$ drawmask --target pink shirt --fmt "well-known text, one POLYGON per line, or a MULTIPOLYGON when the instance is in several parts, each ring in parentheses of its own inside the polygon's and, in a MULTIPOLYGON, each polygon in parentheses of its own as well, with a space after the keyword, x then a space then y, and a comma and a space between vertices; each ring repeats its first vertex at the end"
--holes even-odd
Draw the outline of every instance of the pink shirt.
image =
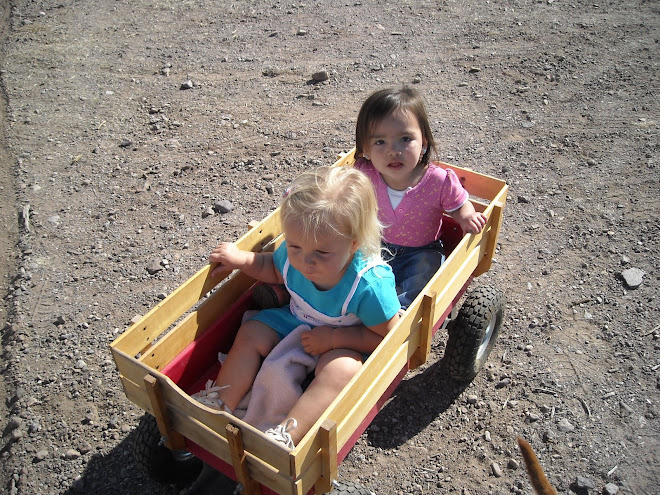
POLYGON ((434 163, 430 163, 426 172, 418 184, 405 192, 404 196, 397 208, 393 209, 388 195, 387 186, 380 175, 371 162, 361 158, 355 162, 355 167, 365 173, 373 183, 379 207, 379 219, 385 226, 383 237, 385 242, 405 246, 416 247, 428 244, 438 239, 440 235, 443 213, 458 210, 468 199, 468 192, 463 188, 457 175, 451 170, 446 170, 434 163))

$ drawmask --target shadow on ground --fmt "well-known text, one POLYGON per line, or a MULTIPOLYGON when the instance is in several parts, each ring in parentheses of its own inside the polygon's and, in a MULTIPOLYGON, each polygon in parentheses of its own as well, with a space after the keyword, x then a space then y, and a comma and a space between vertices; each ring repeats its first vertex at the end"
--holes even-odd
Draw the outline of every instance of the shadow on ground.
POLYGON ((369 442, 372 446, 387 449, 394 449, 405 443, 423 430, 446 411, 464 391, 468 387, 469 382, 459 383, 449 377, 443 368, 441 359, 437 361, 422 372, 400 383, 389 400, 374 419, 366 433, 369 442))

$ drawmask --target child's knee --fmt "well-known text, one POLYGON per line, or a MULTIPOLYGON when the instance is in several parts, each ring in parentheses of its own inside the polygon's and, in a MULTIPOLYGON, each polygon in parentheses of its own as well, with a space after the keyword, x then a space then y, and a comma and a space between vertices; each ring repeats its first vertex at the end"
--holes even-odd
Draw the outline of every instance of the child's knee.
POLYGON ((351 354, 338 357, 331 358, 329 355, 327 359, 323 359, 328 353, 320 359, 316 369, 316 377, 342 386, 346 383, 351 380, 354 375, 359 371, 362 365, 361 355, 357 352, 347 351, 351 354))
POLYGON ((266 356, 276 345, 280 340, 277 332, 260 321, 254 320, 249 320, 242 324, 235 339, 232 347, 240 346, 253 348, 257 350, 262 356, 266 356))

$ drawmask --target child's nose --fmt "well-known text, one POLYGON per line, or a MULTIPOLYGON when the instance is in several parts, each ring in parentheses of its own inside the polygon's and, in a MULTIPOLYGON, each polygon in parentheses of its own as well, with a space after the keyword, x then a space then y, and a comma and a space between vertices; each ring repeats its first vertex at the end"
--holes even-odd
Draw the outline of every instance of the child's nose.
POLYGON ((390 146, 389 150, 389 154, 392 156, 396 156, 401 154, 401 152, 399 148, 396 144, 394 144, 390 146))
POLYGON ((303 261, 305 264, 306 265, 313 265, 314 263, 314 257, 313 253, 310 253, 303 256, 303 261))

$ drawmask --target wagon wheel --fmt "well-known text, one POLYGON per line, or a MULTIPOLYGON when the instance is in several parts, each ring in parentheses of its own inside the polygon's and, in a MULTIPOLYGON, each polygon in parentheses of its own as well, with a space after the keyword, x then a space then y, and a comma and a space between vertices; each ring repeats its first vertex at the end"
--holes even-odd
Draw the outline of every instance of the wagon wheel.
POLYGON ((461 307, 455 320, 449 327, 449 336, 443 359, 443 364, 452 378, 461 381, 468 381, 475 377, 486 361, 493 347, 498 336, 503 318, 505 296, 500 290, 492 286, 480 286, 470 293, 461 307))
POLYGON ((333 481, 333 486, 332 490, 324 495, 375 495, 374 492, 363 486, 353 482, 349 481, 337 481, 333 481))
POLYGON ((196 479, 202 470, 203 462, 185 450, 173 451, 161 444, 161 435, 154 416, 148 414, 144 414, 135 430, 133 449, 134 458, 139 467, 154 481, 163 484, 174 484, 180 487, 186 486, 196 479))

